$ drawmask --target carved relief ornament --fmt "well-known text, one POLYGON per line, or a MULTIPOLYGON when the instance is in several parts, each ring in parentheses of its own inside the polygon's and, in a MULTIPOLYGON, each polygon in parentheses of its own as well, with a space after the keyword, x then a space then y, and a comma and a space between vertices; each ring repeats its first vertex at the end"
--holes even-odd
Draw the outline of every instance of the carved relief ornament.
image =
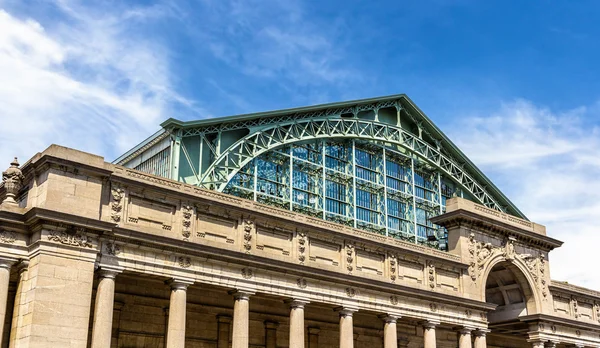
POLYGON ((349 241, 346 245, 346 253, 347 269, 350 274, 353 270, 353 264, 354 260, 355 246, 350 242, 349 241))
POLYGON ((507 261, 513 262, 518 259, 526 265, 533 279, 544 298, 548 297, 547 280, 545 269, 545 258, 542 253, 538 258, 529 254, 520 254, 516 253, 514 243, 516 239, 513 237, 507 237, 504 241, 501 246, 495 246, 491 243, 477 242, 473 233, 470 233, 468 243, 468 248, 470 259, 468 271, 471 278, 474 282, 480 277, 489 260, 495 256, 500 255, 507 261))
POLYGON ((75 246, 89 248, 93 248, 92 240, 90 237, 76 233, 59 232, 55 231, 50 231, 48 236, 48 240, 51 241, 58 242, 65 245, 75 246))
POLYGON ((125 191, 120 184, 116 183, 111 183, 111 201, 110 205, 111 209, 111 220, 116 223, 118 223, 121 221, 123 208, 123 204, 122 199, 123 201, 125 191))
POLYGON ((243 246, 247 253, 249 253, 252 247, 251 245, 252 237, 252 233, 254 226, 254 221, 253 221, 249 219, 244 219, 243 222, 243 229, 244 233, 243 238, 243 246))
POLYGON ((298 259, 300 263, 300 264, 304 264, 306 257, 305 253, 308 242, 307 241, 307 233, 304 231, 298 231, 298 259))
POLYGON ((185 241, 189 240, 189 238, 191 234, 191 225, 193 212, 193 208, 192 206, 188 204, 184 204, 183 206, 182 204, 182 235, 185 241))
POLYGON ((11 244, 12 244, 15 242, 16 238, 15 234, 11 232, 3 230, 0 229, 0 243, 11 244))

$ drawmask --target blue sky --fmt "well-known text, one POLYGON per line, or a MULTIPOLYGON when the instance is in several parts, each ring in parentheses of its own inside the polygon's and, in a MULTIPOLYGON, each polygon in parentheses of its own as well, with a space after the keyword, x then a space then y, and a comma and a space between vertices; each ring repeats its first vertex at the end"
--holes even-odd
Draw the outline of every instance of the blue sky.
POLYGON ((532 220, 548 226, 549 234, 567 243, 551 254, 552 277, 600 289, 592 258, 600 241, 600 229, 594 217, 600 215, 600 109, 600 48, 599 3, 595 1, 486 1, 383 1, 217 0, 144 1, 0 0, 0 120, 3 124, 0 153, 7 165, 14 154, 25 160, 53 142, 102 155, 110 161, 158 129, 158 124, 169 117, 187 120, 402 93, 407 93, 532 220), (586 252, 590 260, 580 260, 586 252))

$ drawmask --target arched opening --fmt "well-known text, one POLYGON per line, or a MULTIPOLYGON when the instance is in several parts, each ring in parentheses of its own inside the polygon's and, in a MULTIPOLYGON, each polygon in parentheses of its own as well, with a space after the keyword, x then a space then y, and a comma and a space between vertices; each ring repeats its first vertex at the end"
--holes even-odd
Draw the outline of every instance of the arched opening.
POLYGON ((527 338, 527 333, 529 328, 527 323, 520 321, 520 318, 536 312, 536 303, 534 294, 524 273, 514 264, 507 261, 503 261, 493 266, 488 276, 485 287, 486 302, 497 305, 496 309, 488 314, 489 329, 491 329, 491 339, 495 338, 498 340, 522 338, 527 338))

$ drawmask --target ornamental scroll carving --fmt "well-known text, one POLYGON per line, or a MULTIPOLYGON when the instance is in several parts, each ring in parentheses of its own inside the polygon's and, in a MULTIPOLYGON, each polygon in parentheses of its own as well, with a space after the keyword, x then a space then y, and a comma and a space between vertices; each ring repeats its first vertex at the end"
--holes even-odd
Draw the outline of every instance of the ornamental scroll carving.
POLYGON ((468 243, 468 249, 470 258, 468 271, 471 278, 474 282, 480 277, 488 261, 495 256, 501 255, 507 261, 513 262, 517 259, 526 265, 537 287, 545 299, 548 296, 547 279, 546 273, 545 258, 543 254, 537 257, 529 254, 518 254, 515 250, 515 237, 507 237, 504 241, 501 246, 495 246, 491 243, 477 242, 473 233, 470 233, 468 243))
POLYGON ((0 230, 0 243, 11 244, 12 244, 15 242, 16 238, 15 234, 11 232, 3 230, 0 230))
POLYGON ((392 254, 389 254, 390 270, 390 278, 393 283, 396 280, 397 276, 397 259, 396 255, 392 254))
POLYGON ((122 218, 123 204, 123 200, 125 192, 121 185, 116 183, 111 183, 111 201, 110 205, 111 209, 111 220, 116 223, 120 222, 122 218))
POLYGON ((87 236, 75 233, 59 232, 54 231, 50 231, 48 236, 48 240, 51 241, 58 242, 65 245, 75 246, 89 248, 93 248, 93 243, 91 238, 87 236))

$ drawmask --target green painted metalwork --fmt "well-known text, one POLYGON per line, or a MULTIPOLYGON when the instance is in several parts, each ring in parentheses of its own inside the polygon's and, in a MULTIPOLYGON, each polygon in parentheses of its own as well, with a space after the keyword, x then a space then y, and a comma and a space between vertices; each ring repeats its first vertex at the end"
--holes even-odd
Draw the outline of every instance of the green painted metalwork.
POLYGON ((162 124, 164 131, 158 133, 119 158, 117 163, 147 171, 160 167, 151 174, 165 175, 172 179, 240 196, 399 238, 412 238, 416 241, 433 233, 439 241, 441 232, 428 221, 430 217, 443 212, 445 199, 455 193, 487 206, 521 217, 526 218, 405 95, 385 97, 214 119, 186 122, 170 119, 162 124), (170 137, 169 151, 164 150, 165 136, 170 137), (276 194, 263 192, 265 186, 276 194), (167 162, 168 170, 161 169, 167 162))

